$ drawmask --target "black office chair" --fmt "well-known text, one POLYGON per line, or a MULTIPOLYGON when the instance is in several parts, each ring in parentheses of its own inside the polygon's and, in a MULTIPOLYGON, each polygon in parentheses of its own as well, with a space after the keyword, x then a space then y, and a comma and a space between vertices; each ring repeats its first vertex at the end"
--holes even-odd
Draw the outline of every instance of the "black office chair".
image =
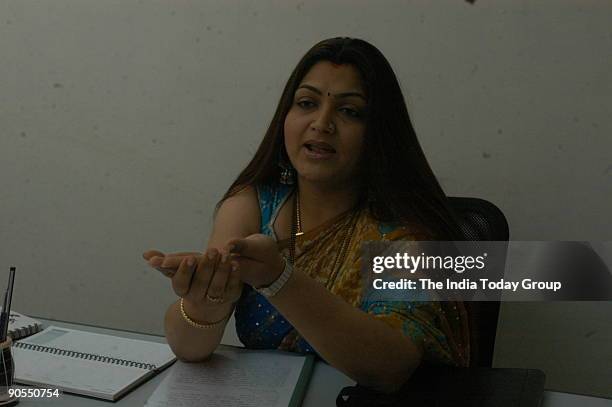
MULTIPOLYGON (((461 394, 462 389, 474 404, 479 400, 475 399, 474 388, 490 382, 491 374, 479 377, 480 371, 474 368, 473 372, 476 376, 464 376, 461 382, 453 378, 455 391, 439 387, 441 375, 449 371, 439 370, 421 371, 419 379, 416 374, 407 382, 402 391, 389 395, 380 393, 359 385, 343 388, 336 400, 336 406, 394 406, 414 404, 423 405, 438 405, 438 401, 431 394, 461 394), (458 384, 461 390, 455 389, 458 384), (472 386, 466 387, 466 382, 472 386)), ((509 229, 504 214, 494 205, 484 199, 456 197, 449 197, 450 205, 459 220, 464 240, 471 241, 509 241, 509 229)), ((500 302, 466 302, 470 326, 470 337, 476 339, 471 343, 470 367, 492 367, 493 354, 500 302)), ((543 374, 540 385, 543 390, 543 374)), ((466 373, 454 372, 462 376, 466 373)), ((507 390, 509 386, 502 386, 507 390)))
POLYGON ((509 237, 509 228, 505 217, 501 210, 491 203, 485 200, 477 198, 449 197, 450 205, 459 218, 462 231, 466 240, 497 241, 508 241, 509 237))
MULTIPOLYGON (((483 199, 458 197, 449 197, 450 205, 458 217, 465 240, 474 241, 509 241, 509 228, 504 214, 493 204, 483 199)), ((477 367, 492 367, 495 339, 499 313, 500 302, 496 301, 488 302, 465 302, 469 317, 471 339, 474 338, 471 345, 470 366, 477 367)))

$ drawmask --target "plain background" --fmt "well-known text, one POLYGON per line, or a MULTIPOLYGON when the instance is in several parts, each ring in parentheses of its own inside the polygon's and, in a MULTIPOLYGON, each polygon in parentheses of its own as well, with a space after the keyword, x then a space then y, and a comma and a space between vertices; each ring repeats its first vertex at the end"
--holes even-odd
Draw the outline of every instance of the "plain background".
MULTIPOLYGON (((401 83, 413 122, 430 163, 449 195, 480 197, 496 203, 507 216, 514 240, 611 240, 612 152, 612 2, 590 0, 490 1, 377 1, 351 0, 315 1, 153 1, 12 0, 0 2, 0 261, 2 269, 18 265, 13 308, 32 315, 160 334, 164 310, 175 298, 166 279, 144 265, 140 254, 149 247, 169 251, 202 249, 211 228, 213 206, 253 154, 266 129, 291 69, 312 44, 332 36, 355 36, 372 42, 388 57, 401 83)), ((612 303, 542 303, 503 305, 495 357, 496 367, 538 367, 546 371, 548 389, 612 396, 612 303)))

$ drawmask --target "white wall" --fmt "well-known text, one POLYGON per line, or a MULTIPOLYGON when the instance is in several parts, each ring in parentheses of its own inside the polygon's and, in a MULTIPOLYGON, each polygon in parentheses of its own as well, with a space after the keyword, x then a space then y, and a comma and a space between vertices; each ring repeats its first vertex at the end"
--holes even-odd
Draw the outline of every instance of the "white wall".
MULTIPOLYGON (((610 115, 612 91, 612 3, 592 0, 492 1, 382 1, 346 0, 298 2, 294 0, 172 2, 52 0, 4 0, 0 6, 0 266, 18 265, 14 308, 33 315, 162 334, 162 312, 175 297, 164 278, 146 267, 139 254, 148 247, 170 251, 202 248, 210 231, 212 207, 253 153, 269 121, 289 72, 303 53, 318 40, 333 36, 356 36, 373 42, 388 57, 401 81, 415 126, 430 162, 450 195, 483 197, 497 204, 508 217, 514 240, 611 240, 612 119, 610 115)), ((503 308, 496 362, 500 366, 528 366, 546 368, 549 388, 612 396, 612 366, 601 361, 612 360, 612 303, 510 304, 503 308)))

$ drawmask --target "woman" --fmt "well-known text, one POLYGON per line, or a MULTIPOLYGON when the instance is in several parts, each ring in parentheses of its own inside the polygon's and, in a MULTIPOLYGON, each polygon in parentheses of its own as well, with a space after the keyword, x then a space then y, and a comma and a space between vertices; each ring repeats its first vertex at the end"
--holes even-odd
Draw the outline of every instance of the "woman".
POLYGON ((366 41, 336 37, 316 44, 300 61, 288 81, 271 124, 255 156, 219 202, 206 254, 146 252, 144 258, 171 278, 174 290, 181 299, 169 307, 164 323, 168 342, 179 358, 190 361, 203 360, 217 348, 230 314, 235 310, 237 334, 247 348, 273 348, 301 352, 313 352, 361 384, 386 392, 397 390, 421 362, 466 366, 469 362, 469 342, 466 313, 461 303, 368 301, 363 295, 359 270, 360 244, 369 240, 455 240, 459 234, 445 196, 428 165, 417 140, 396 77, 383 55, 366 41))

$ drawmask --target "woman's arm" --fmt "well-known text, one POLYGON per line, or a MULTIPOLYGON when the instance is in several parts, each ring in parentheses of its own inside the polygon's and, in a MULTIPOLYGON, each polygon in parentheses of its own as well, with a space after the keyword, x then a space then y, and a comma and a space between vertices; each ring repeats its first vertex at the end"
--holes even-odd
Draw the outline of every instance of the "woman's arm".
MULTIPOLYGON (((295 268, 289 279, 277 294, 267 299, 280 312, 326 361, 363 385, 375 388, 381 391, 390 392, 397 390, 419 364, 422 356, 422 349, 396 329, 345 302, 342 298, 328 291, 324 286, 295 268)), ((253 235, 243 239, 234 239, 228 242, 228 248, 233 254, 233 261, 237 266, 243 281, 255 287, 265 287, 273 283, 282 272, 285 263, 278 251, 275 242, 266 235, 253 235)))
POLYGON ((398 330, 352 306, 339 297, 327 290, 324 286, 295 269, 290 278, 281 290, 269 300, 329 364, 342 371, 360 384, 385 392, 397 391, 419 364, 422 356, 422 350, 409 339, 403 336, 398 330))
MULTIPOLYGON (((195 327, 187 323, 181 314, 180 307, 180 300, 172 304, 168 309, 165 316, 165 329, 166 337, 170 346, 179 359, 187 361, 200 361, 206 359, 218 346, 222 337, 228 319, 234 308, 234 304, 230 302, 219 304, 189 300, 194 297, 180 295, 184 300, 184 309, 186 314, 197 323, 204 324, 219 321, 226 317, 225 321, 211 328, 204 329, 195 327)), ((216 214, 213 230, 208 242, 208 253, 215 251, 219 252, 229 239, 237 236, 244 237, 258 232, 260 223, 259 206, 255 189, 248 187, 224 201, 216 214)), ((224 269, 229 275, 226 291, 232 291, 233 299, 239 298, 242 286, 238 276, 230 270, 230 263, 220 265, 218 269, 224 269)), ((180 266, 186 269, 187 258, 184 258, 180 266)), ((204 297, 205 288, 200 288, 202 297, 204 297)), ((196 273, 205 274, 204 270, 198 269, 196 273)), ((223 293, 222 287, 219 294, 223 293)), ((181 272, 180 268, 177 273, 181 272)))

